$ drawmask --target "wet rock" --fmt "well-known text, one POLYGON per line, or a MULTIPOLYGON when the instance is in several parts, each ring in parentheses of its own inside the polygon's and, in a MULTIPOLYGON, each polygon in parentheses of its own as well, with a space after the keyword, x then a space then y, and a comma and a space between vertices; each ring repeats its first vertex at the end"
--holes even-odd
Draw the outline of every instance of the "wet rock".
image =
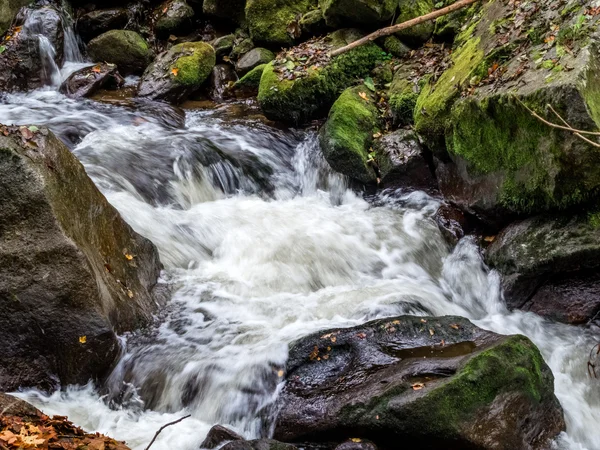
POLYGON ((243 441, 234 441, 227 444, 220 449, 224 450, 298 450, 297 447, 291 444, 281 442, 271 439, 257 439, 259 440, 243 441))
POLYGON ((595 224, 594 220, 586 216, 573 216, 539 216, 512 224, 502 231, 486 252, 486 262, 501 273, 506 302, 509 307, 532 311, 557 321, 574 324, 586 323, 600 311, 600 295, 598 289, 600 281, 600 229, 595 224))
POLYGON ((30 90, 38 88, 43 85, 57 84, 60 76, 58 68, 61 64, 63 59, 63 48, 64 36, 61 15, 53 6, 44 6, 39 8, 22 8, 17 15, 13 25, 7 34, 11 38, 1 42, 4 50, 0 55, 0 91, 19 90, 30 90))
POLYGON ((151 61, 152 57, 152 52, 147 43, 138 33, 126 30, 111 30, 93 39, 89 42, 87 47, 88 53, 93 60, 97 62, 106 62, 116 64, 119 70, 122 75, 136 74, 141 74, 151 61))
MULTIPOLYGON (((333 58, 331 62, 310 72, 308 76, 289 80, 284 78, 275 68, 276 61, 270 63, 265 67, 259 88, 258 101, 267 118, 295 124, 300 124, 308 121, 326 116, 330 108, 344 89, 354 84, 358 78, 367 76, 381 56, 381 48, 373 43, 369 43, 333 58)), ((332 49, 345 45, 359 38, 361 33, 351 29, 344 29, 332 33, 325 38, 324 45, 332 49)))
POLYGON ((4 34, 5 31, 7 31, 20 8, 29 4, 30 4, 30 0, 0 0, 0 35, 4 34))
POLYGON ((209 76, 216 63, 216 57, 213 47, 203 42, 193 42, 175 45, 167 51, 160 54, 144 73, 139 83, 138 96, 157 100, 162 100, 174 103, 180 102, 197 90, 209 76))
POLYGON ((111 8, 109 9, 100 9, 89 12, 78 18, 76 23, 77 31, 81 37, 86 42, 101 34, 114 29, 123 29, 127 24, 129 19, 127 10, 123 8, 111 8))
POLYGON ((248 52, 254 48, 254 44, 252 40, 248 37, 240 37, 236 36, 230 56, 229 54, 231 60, 236 60, 240 57, 248 52))
POLYGON ((36 408, 30 404, 16 397, 4 393, 0 393, 0 412, 1 410, 3 415, 17 416, 26 419, 36 418, 41 416, 41 412, 36 408))
POLYGON ((86 67, 76 71, 69 76, 63 83, 60 88, 60 92, 72 98, 88 97, 94 94, 98 90, 103 88, 108 89, 113 88, 117 88, 123 85, 124 80, 118 72, 116 65, 112 64, 101 63, 94 66, 86 67))
POLYGON ((227 428, 220 425, 214 425, 210 430, 207 436, 200 446, 201 448, 210 450, 218 447, 224 443, 230 441, 241 441, 245 439, 243 437, 227 428))
POLYGON ((158 304, 156 284, 161 268, 157 251, 153 244, 133 231, 98 190, 74 155, 47 128, 23 127, 4 127, 0 140, 0 307, 0 339, 3 344, 3 362, 0 366, 0 390, 14 390, 27 387, 54 390, 60 385, 81 384, 106 375, 120 353, 120 344, 116 334, 137 329, 150 322, 158 304))
MULTIPOLYGON (((431 12, 435 9, 433 0, 401 0, 400 3, 399 13, 396 20, 396 24, 402 23, 417 17, 425 15, 431 12)), ((395 34, 401 41, 414 46, 420 45, 430 39, 433 33, 435 25, 431 20, 400 31, 395 34)))
POLYGON ((209 94, 211 98, 216 101, 222 100, 229 85, 235 83, 238 79, 236 74, 231 65, 227 64, 217 64, 212 70, 209 81, 209 94))
POLYGON ((410 188, 418 190, 432 191, 436 190, 436 183, 422 147, 416 134, 409 130, 399 130, 382 136, 373 147, 381 181, 384 187, 401 188, 410 188))
POLYGON ((236 70, 239 74, 243 75, 256 67, 260 65, 266 64, 273 60, 275 56, 272 51, 262 48, 254 48, 242 56, 236 64, 236 70))
POLYGON ((286 382, 278 400, 279 414, 275 425, 274 438, 282 441, 321 443, 334 441, 341 442, 356 436, 370 440, 380 448, 397 448, 398 441, 408 448, 449 449, 545 449, 565 427, 562 410, 553 392, 553 376, 538 350, 526 337, 520 335, 502 336, 476 327, 464 318, 449 316, 436 318, 428 317, 401 316, 396 318, 377 320, 357 327, 324 331, 301 339, 292 346, 288 360, 286 382))
POLYGON ((298 32, 299 26, 298 22, 309 10, 317 8, 317 0, 247 0, 245 9, 247 24, 252 40, 257 43, 271 45, 292 45, 296 39, 300 37, 298 32))
POLYGON ((347 441, 335 447, 335 450, 377 450, 377 448, 372 442, 360 439, 361 438, 354 438, 347 441))
POLYGON ((168 0, 157 7, 155 12, 156 20, 154 27, 156 32, 163 37, 174 33, 187 31, 191 25, 191 20, 194 16, 194 10, 183 0, 168 0))
POLYGON ((258 91, 262 74, 267 64, 263 64, 254 68, 241 78, 234 84, 233 89, 237 96, 254 96, 258 94, 258 91))
POLYGON ((370 25, 388 25, 395 13, 398 6, 398 0, 326 0, 321 2, 321 6, 327 25, 332 27, 370 25))
POLYGON ((449 204, 442 204, 435 213, 433 219, 436 223, 446 242, 452 245, 456 245, 460 239, 464 237, 467 233, 471 231, 471 227, 465 215, 460 209, 449 204))
POLYGON ((366 86, 361 85, 345 90, 332 106, 327 120, 320 131, 319 138, 323 155, 333 169, 353 179, 365 184, 373 184, 377 182, 377 175, 369 154, 373 141, 373 135, 379 132, 380 123, 379 114, 374 98, 366 86))
POLYGON ((235 38, 233 34, 229 34, 218 38, 213 41, 212 45, 215 51, 217 57, 221 57, 228 54, 232 51, 235 38))
POLYGON ((204 0, 202 7, 204 14, 230 20, 240 24, 244 19, 245 0, 204 0))

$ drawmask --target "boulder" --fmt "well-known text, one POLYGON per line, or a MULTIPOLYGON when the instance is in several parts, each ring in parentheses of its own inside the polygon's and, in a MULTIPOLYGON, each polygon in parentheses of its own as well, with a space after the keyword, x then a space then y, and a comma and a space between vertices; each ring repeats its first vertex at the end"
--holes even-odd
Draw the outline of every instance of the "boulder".
POLYGON ((472 231, 473 228, 466 215, 459 208, 447 203, 443 203, 438 209, 434 215, 433 218, 447 243, 453 246, 468 233, 472 231))
POLYGON ((77 31, 81 38, 86 42, 101 34, 114 29, 123 29, 127 24, 129 19, 127 10, 124 8, 110 8, 108 9, 98 9, 84 14, 77 19, 76 25, 77 31))
POLYGON ((47 129, 33 126, 3 127, 0 136, 0 306, 0 340, 3 344, 0 371, 0 390, 14 390, 27 387, 54 390, 60 385, 87 383, 91 379, 100 379, 108 373, 121 351, 117 333, 135 330, 149 323, 157 307, 156 283, 161 269, 157 250, 151 242, 134 232, 98 190, 74 155, 47 129))
POLYGON ((263 64, 256 67, 251 70, 236 82, 233 87, 234 91, 242 96, 250 96, 257 95, 259 87, 262 74, 267 64, 263 64))
POLYGON ((550 447, 552 441, 565 427, 562 410, 554 394, 554 377, 535 345, 523 335, 503 336, 478 328, 466 319, 459 317, 427 317, 402 316, 370 322, 356 327, 323 331, 301 339, 291 346, 285 384, 278 399, 279 414, 275 423, 274 438, 282 441, 319 443, 342 442, 356 436, 370 440, 380 448, 398 448, 398 441, 406 448, 449 449, 521 449, 542 450, 550 447))
POLYGON ((246 19, 251 38, 254 42, 273 46, 277 45, 281 46, 293 44, 298 37, 299 21, 306 12, 317 7, 317 0, 247 0, 245 9, 246 19))
POLYGON ((209 80, 209 95, 212 100, 217 101, 222 101, 228 86, 236 82, 238 78, 231 65, 227 64, 216 64, 212 70, 209 80))
POLYGON ((265 67, 259 88, 258 101, 265 115, 272 120, 278 120, 294 124, 298 124, 326 116, 330 108, 342 91, 353 84, 358 79, 368 75, 370 71, 381 57, 381 48, 372 43, 367 44, 330 59, 326 57, 316 65, 311 58, 300 61, 296 58, 296 54, 310 54, 314 49, 325 55, 332 49, 340 47, 357 39, 362 35, 354 30, 339 30, 323 38, 307 42, 288 52, 280 54, 277 59, 265 67), (291 75, 288 68, 288 55, 295 66, 291 75))
POLYGON ((412 50, 397 37, 392 35, 383 39, 383 48, 390 54, 399 58, 403 58, 409 55, 412 50))
POLYGON ((573 324, 583 324, 596 316, 600 310, 600 228, 596 216, 551 216, 546 215, 531 218, 512 224, 502 231, 486 251, 486 262, 501 273, 505 299, 509 308, 516 308, 531 311, 557 321, 573 324))
POLYGON ((320 4, 327 25, 334 28, 342 26, 358 26, 365 25, 369 26, 388 25, 394 16, 398 7, 398 0, 323 0, 320 4))
POLYGON ((218 38, 214 40, 211 44, 215 50, 216 57, 221 57, 227 55, 229 55, 233 48, 234 41, 235 37, 232 33, 218 38))
POLYGON ((72 98, 88 97, 91 96, 100 89, 105 89, 118 88, 124 84, 124 80, 117 71, 117 66, 113 64, 101 63, 96 65, 82 68, 74 72, 64 81, 60 87, 60 92, 72 98))
POLYGON ((231 52, 229 56, 231 60, 236 60, 254 48, 254 42, 249 37, 241 36, 236 36, 233 45, 231 52))
MULTIPOLYGON (((399 13, 395 23, 397 24, 405 22, 414 18, 422 16, 431 12, 434 10, 434 0, 400 0, 399 13)), ((410 45, 416 46, 420 45, 430 39, 433 34, 435 24, 431 20, 400 31, 395 34, 402 41, 410 45)))
POLYGON ((327 26, 321 9, 315 9, 310 11, 303 15, 299 22, 300 32, 302 36, 311 36, 318 35, 322 34, 326 32, 327 26))
POLYGON ((204 0, 202 8, 204 14, 230 20, 237 23, 243 22, 244 18, 244 12, 246 0, 204 0))
POLYGON ((377 184, 377 174, 375 170, 375 162, 370 154, 370 150, 374 139, 373 135, 379 132, 380 122, 379 112, 376 106, 376 99, 369 89, 363 85, 346 89, 334 103, 328 117, 319 134, 319 139, 324 157, 333 169, 355 180, 365 184, 377 184))
POLYGON ((243 75, 256 67, 260 65, 266 64, 273 60, 275 56, 272 51, 262 48, 254 48, 242 56, 236 64, 236 70, 239 74, 243 75))
POLYGON ((7 31, 20 8, 27 5, 32 2, 29 0, 0 0, 0 35, 2 35, 7 31))
POLYGON ((413 131, 401 129, 385 135, 376 141, 373 147, 381 184, 387 188, 407 188, 432 192, 436 190, 436 182, 431 168, 427 160, 425 152, 419 141, 418 137, 413 131))
POLYGON ((372 442, 358 438, 353 438, 335 447, 335 450, 377 450, 377 448, 372 442))
POLYGON ((408 62, 401 65, 395 72, 388 92, 390 109, 392 118, 394 124, 403 126, 413 124, 414 111, 420 90, 419 83, 419 78, 415 73, 415 67, 419 62, 408 62))
POLYGON ((483 5, 480 13, 457 39, 458 45, 452 55, 453 65, 442 74, 436 82, 427 83, 420 94, 415 110, 415 127, 446 167, 441 167, 438 178, 443 193, 469 212, 497 220, 508 213, 531 214, 577 206, 596 197, 600 186, 600 151, 572 133, 550 127, 534 117, 528 108, 551 122, 559 123, 563 119, 577 129, 592 131, 600 126, 599 103, 600 57, 597 34, 591 31, 599 19, 591 18, 578 32, 579 40, 567 43, 560 35, 550 37, 538 36, 530 30, 551 30, 550 24, 558 24, 565 34, 572 30, 575 13, 563 14, 549 3, 542 4, 539 11, 530 11, 526 7, 494 1, 483 5), (518 26, 504 28, 497 24, 516 14, 520 15, 518 26), (512 44, 525 35, 522 47, 512 44), (549 103, 560 118, 548 108, 549 103))
POLYGON ((200 448, 205 449, 211 450, 216 448, 227 442, 232 441, 240 441, 245 439, 238 434, 227 428, 220 425, 214 425, 209 431, 204 441, 201 443, 200 448))
POLYGON ((216 57, 213 47, 203 42, 192 42, 175 45, 167 51, 160 54, 152 64, 146 69, 139 83, 138 96, 157 100, 162 100, 174 103, 180 102, 199 88, 209 76, 216 63, 216 57))
POLYGON ((167 0, 167 1, 158 6, 155 12, 156 22, 155 20, 154 28, 158 35, 163 36, 167 36, 174 33, 187 31, 190 28, 191 20, 194 16, 194 11, 191 6, 188 5, 185 0, 167 0))
POLYGON ((123 30, 111 30, 93 39, 89 42, 87 47, 88 53, 93 60, 97 62, 106 62, 116 64, 119 70, 122 75, 136 74, 141 74, 151 61, 153 56, 152 51, 145 40, 137 33, 133 31, 123 30))
POLYGON ((243 440, 237 440, 229 443, 220 448, 222 450, 299 450, 294 445, 277 441, 272 439, 258 439, 256 440, 247 441, 243 440))
POLYGON ((39 8, 27 7, 20 10, 1 44, 3 50, 0 54, 0 91, 19 90, 31 90, 46 85, 58 84, 60 76, 58 67, 62 64, 64 35, 62 20, 59 11, 52 6, 44 6, 39 8))

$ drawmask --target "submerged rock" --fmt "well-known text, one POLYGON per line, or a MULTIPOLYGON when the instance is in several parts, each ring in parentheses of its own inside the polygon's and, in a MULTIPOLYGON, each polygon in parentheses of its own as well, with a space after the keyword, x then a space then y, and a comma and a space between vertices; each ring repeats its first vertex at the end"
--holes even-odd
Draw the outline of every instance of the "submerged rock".
POLYGON ((486 262, 501 273, 506 302, 509 307, 528 310, 557 321, 574 324, 584 324, 597 315, 600 310, 600 228, 594 219, 586 216, 539 216, 512 224, 502 231, 486 252, 486 262))
POLYGON ((47 128, 23 127, 3 127, 0 136, 0 306, 0 340, 3 344, 0 372, 0 390, 14 390, 31 386, 51 391, 60 385, 83 384, 106 375, 120 353, 120 344, 116 334, 137 329, 152 320, 152 314, 157 309, 156 285, 161 267, 156 249, 151 242, 134 232, 98 190, 74 155, 47 128))
POLYGON ((119 70, 122 75, 137 74, 141 74, 151 61, 152 57, 152 52, 146 41, 136 32, 125 30, 111 30, 91 40, 88 44, 87 49, 90 56, 95 62, 106 62, 116 64, 119 70))
POLYGON ((398 0, 323 0, 320 5, 327 25, 333 27, 361 25, 388 25, 392 19, 398 7, 398 0))
POLYGON ((245 10, 247 23, 251 38, 254 42, 269 45, 291 45, 299 37, 299 21, 306 12, 317 7, 317 0, 247 0, 245 10))
POLYGON ((239 74, 243 75, 256 67, 260 65, 266 64, 273 60, 276 56, 270 50, 262 48, 254 48, 242 56, 236 65, 236 70, 239 74))
POLYGON ((553 392, 553 375, 535 346, 522 335, 502 336, 476 327, 466 319, 458 317, 401 317, 373 321, 357 327, 324 331, 301 339, 292 346, 287 367, 286 382, 278 400, 279 411, 273 438, 289 442, 331 443, 341 442, 353 437, 371 439, 379 448, 397 448, 398 442, 408 448, 449 449, 546 449, 565 426, 561 407, 553 392))
POLYGON ((110 8, 108 9, 98 9, 87 13, 78 18, 76 23, 77 31, 83 40, 88 41, 101 34, 114 29, 122 29, 128 24, 128 11, 124 8, 110 8))
POLYGON ((166 36, 172 33, 187 31, 191 24, 191 20, 194 16, 194 10, 187 4, 185 0, 168 0, 157 7, 156 12, 156 21, 154 27, 157 33, 162 36, 166 36))
POLYGON ((180 102, 199 88, 209 76, 216 63, 215 51, 211 45, 203 42, 192 42, 175 45, 167 51, 160 54, 144 73, 140 81, 138 93, 139 97, 145 97, 156 100, 162 100, 175 103, 180 102))
POLYGON ((75 98, 92 96, 98 90, 104 88, 117 88, 123 85, 124 80, 118 72, 116 65, 112 64, 101 63, 96 65, 83 68, 74 72, 64 81, 60 87, 60 92, 65 94, 70 97, 75 98))

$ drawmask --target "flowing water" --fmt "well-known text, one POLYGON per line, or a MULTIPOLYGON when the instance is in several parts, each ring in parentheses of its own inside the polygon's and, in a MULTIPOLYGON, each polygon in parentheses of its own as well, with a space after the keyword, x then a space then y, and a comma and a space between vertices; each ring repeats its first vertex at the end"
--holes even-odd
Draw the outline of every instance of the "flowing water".
POLYGON ((587 354, 597 338, 585 329, 550 323, 531 313, 508 312, 502 303, 498 275, 487 270, 475 244, 467 237, 450 251, 431 218, 439 202, 422 193, 388 192, 366 200, 349 189, 344 178, 332 172, 322 158, 314 131, 278 130, 256 119, 252 105, 236 104, 209 110, 187 110, 184 117, 178 109, 146 102, 131 102, 124 106, 68 99, 50 87, 26 94, 4 95, 0 103, 0 123, 48 125, 72 149, 101 190, 134 228, 157 244, 165 267, 163 282, 169 284, 174 295, 159 327, 151 333, 123 337, 124 355, 102 391, 90 386, 73 386, 48 396, 33 391, 19 394, 50 414, 66 415, 81 427, 124 440, 135 450, 143 449, 161 425, 190 413, 192 417, 163 431, 152 449, 196 449, 213 423, 225 424, 250 437, 267 435, 273 418, 265 412, 276 397, 289 342, 314 331, 332 327, 356 325, 371 319, 402 314, 461 315, 496 333, 524 333, 537 344, 555 375, 555 391, 565 411, 568 429, 556 446, 570 450, 600 450, 596 429, 600 419, 600 384, 586 375, 587 354))

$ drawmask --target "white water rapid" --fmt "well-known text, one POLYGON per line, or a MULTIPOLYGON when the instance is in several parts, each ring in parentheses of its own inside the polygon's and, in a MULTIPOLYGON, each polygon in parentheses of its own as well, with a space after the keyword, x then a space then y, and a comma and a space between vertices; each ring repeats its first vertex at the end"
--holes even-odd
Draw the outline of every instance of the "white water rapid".
POLYGON ((31 391, 18 394, 50 414, 65 415, 88 431, 98 431, 127 442, 135 450, 143 450, 160 426, 189 413, 192 417, 162 432, 152 450, 196 450, 213 423, 227 425, 252 438, 268 431, 269 419, 258 412, 277 396, 274 374, 285 364, 288 342, 323 328, 355 325, 371 319, 401 314, 462 315, 482 327, 501 333, 523 333, 535 342, 554 373, 556 394, 564 408, 568 429, 556 445, 563 450, 600 450, 597 427, 600 422, 600 383, 587 375, 587 356, 597 337, 582 328, 553 324, 531 313, 507 312, 501 299, 498 275, 487 270, 474 243, 467 237, 451 252, 431 219, 438 202, 422 193, 389 193, 366 201, 349 190, 343 178, 333 173, 321 158, 315 132, 276 130, 251 117, 256 112, 243 103, 210 110, 189 110, 183 119, 174 108, 149 103, 115 106, 86 100, 74 101, 49 88, 26 94, 1 96, 0 123, 48 125, 75 153, 104 194, 134 228, 157 244, 165 267, 164 282, 171 285, 174 297, 158 331, 142 336, 123 336, 126 352, 104 390, 97 391, 91 386, 72 386, 48 396, 31 391))

